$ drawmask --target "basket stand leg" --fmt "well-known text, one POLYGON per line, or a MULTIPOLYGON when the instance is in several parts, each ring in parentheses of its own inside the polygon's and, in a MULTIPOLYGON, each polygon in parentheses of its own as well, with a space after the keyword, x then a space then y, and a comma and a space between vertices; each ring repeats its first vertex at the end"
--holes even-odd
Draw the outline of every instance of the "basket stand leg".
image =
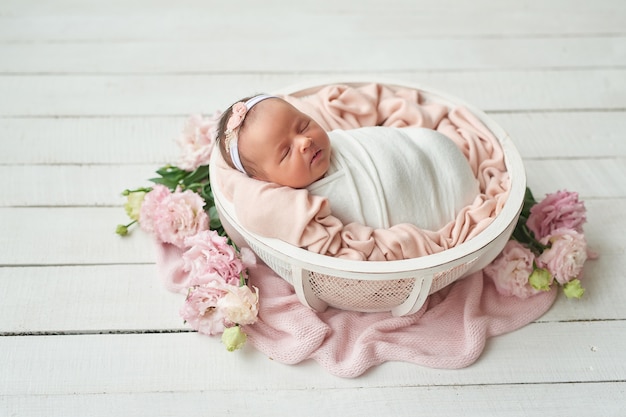
POLYGON ((391 312, 393 316, 402 316, 412 314, 418 311, 423 305, 429 294, 433 279, 432 275, 415 279, 415 283, 411 292, 405 302, 393 308, 391 312))
POLYGON ((293 266, 292 273, 292 283, 296 294, 301 303, 319 312, 327 310, 328 304, 316 296, 311 286, 308 271, 296 266, 293 266))

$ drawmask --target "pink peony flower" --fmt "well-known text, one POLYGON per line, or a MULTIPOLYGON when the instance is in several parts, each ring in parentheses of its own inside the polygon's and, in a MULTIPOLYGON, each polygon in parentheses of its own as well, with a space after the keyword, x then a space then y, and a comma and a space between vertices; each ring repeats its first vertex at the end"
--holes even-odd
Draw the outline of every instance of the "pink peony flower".
POLYGON ((146 194, 141 205, 139 215, 139 221, 141 228, 145 231, 150 233, 154 232, 154 223, 155 213, 162 202, 164 200, 172 193, 166 186, 157 183, 150 192, 146 194))
POLYGON ((234 104, 232 108, 232 113, 227 123, 226 130, 232 130, 240 126, 244 119, 247 112, 247 108, 244 102, 239 102, 234 104))
POLYGON ((225 313, 226 320, 232 324, 246 325, 255 323, 258 315, 258 299, 259 301, 258 290, 255 286, 255 293, 247 286, 229 286, 227 294, 219 301, 219 305, 225 313))
POLYGON ((534 233, 536 239, 540 240, 545 237, 551 234, 554 230, 563 228, 572 229, 582 234, 582 226, 586 219, 586 210, 583 202, 578 200, 578 193, 566 191, 559 191, 555 193, 549 194, 540 202, 531 207, 529 217, 527 223, 528 228, 534 233))
POLYGON ((216 232, 212 230, 205 230, 185 239, 185 246, 189 248, 183 253, 182 257, 184 264, 183 269, 191 274, 193 285, 203 284, 212 280, 217 280, 223 283, 236 286, 239 285, 241 273, 245 273, 244 265, 241 259, 237 255, 233 246, 229 245, 226 237, 221 236, 216 232))
POLYGON ((220 114, 219 112, 208 118, 204 118, 200 115, 191 115, 186 123, 182 132, 179 136, 176 141, 182 152, 177 165, 182 169, 188 171, 193 171, 199 167, 209 164, 211 153, 215 144, 216 130, 220 114))
POLYGON ((223 309, 219 307, 219 301, 227 294, 222 285, 213 282, 206 285, 191 287, 180 312, 181 317, 195 330, 203 334, 212 335, 222 333, 225 327, 224 325, 225 317, 223 309))
POLYGON ((552 245, 547 249, 537 258, 537 262, 540 267, 548 269, 550 272, 559 283, 564 284, 579 276, 582 271, 583 266, 587 258, 587 246, 585 238, 583 234, 571 229, 562 228, 554 231, 551 235, 545 237, 540 241, 543 245, 552 245))
POLYGON ((513 295, 522 298, 527 298, 542 291, 533 288, 528 281, 529 277, 533 271, 534 256, 532 252, 517 241, 511 240, 507 242, 502 252, 492 263, 485 267, 484 272, 493 279, 497 290, 500 294, 507 296, 513 295))
POLYGON ((152 222, 154 231, 157 238, 160 242, 170 243, 178 247, 183 248, 185 238, 192 236, 199 232, 209 228, 209 217, 203 209, 205 202, 198 194, 190 190, 184 191, 177 191, 166 196, 156 206, 152 214, 152 222))

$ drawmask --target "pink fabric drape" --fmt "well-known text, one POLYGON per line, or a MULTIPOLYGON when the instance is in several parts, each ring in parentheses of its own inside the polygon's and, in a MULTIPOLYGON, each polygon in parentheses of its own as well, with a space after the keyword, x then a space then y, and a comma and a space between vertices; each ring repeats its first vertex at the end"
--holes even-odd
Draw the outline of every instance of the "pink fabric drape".
POLYGON ((332 209, 325 198, 309 194, 306 190, 297 190, 255 180, 231 168, 218 156, 216 175, 211 180, 218 183, 220 189, 233 204, 240 224, 247 229, 263 236, 276 238, 317 253, 348 259, 378 261, 405 259, 436 253, 455 246, 476 235, 486 228, 502 208, 508 195, 509 179, 499 142, 485 126, 466 109, 461 107, 450 110, 439 103, 424 102, 416 90, 399 88, 393 89, 375 83, 359 87, 327 86, 314 94, 301 98, 286 96, 286 100, 314 118, 327 130, 338 128, 347 129, 371 125, 398 127, 416 126, 434 129, 451 138, 466 157, 482 191, 471 204, 459 212, 456 218, 437 231, 423 230, 412 224, 399 224, 386 229, 376 229, 357 223, 344 224, 332 214, 332 209))

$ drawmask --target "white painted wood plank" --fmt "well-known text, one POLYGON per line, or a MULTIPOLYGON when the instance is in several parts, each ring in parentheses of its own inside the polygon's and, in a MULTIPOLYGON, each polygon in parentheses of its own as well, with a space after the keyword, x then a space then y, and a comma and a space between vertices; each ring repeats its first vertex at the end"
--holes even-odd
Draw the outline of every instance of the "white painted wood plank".
POLYGON ((116 225, 129 221, 121 207, 117 208, 64 208, 60 209, 34 208, 0 209, 0 247, 4 248, 0 253, 0 266, 9 265, 63 265, 125 263, 155 263, 155 254, 152 238, 147 234, 139 231, 131 236, 121 237, 115 234, 116 225))
POLYGON ((559 189, 565 189, 578 192, 587 198, 626 197, 626 158, 601 159, 576 159, 554 160, 532 160, 524 162, 527 175, 527 184, 539 199, 547 193, 555 192, 559 189))
POLYGON ((158 275, 156 265, 127 265, 56 267, 42 267, 0 268, 0 287, 3 299, 0 305, 0 334, 83 332, 178 330, 190 330, 189 326, 185 326, 179 312, 185 296, 167 291, 158 275))
POLYGON ((19 178, 19 181, 9 183, 6 191, 0 199, 2 206, 50 206, 54 205, 71 206, 120 206, 126 202, 126 197, 121 196, 122 190, 150 186, 154 184, 148 179, 158 176, 155 171, 164 165, 35 165, 0 166, 0 178, 4 174, 8 177, 19 178), (28 184, 37 184, 37 193, 28 184))
MULTIPOLYGON (((0 247, 4 248, 0 253, 0 266, 37 265, 117 264, 122 263, 151 263, 155 260, 151 237, 137 229, 131 236, 121 237, 114 233, 116 224, 128 222, 122 207, 93 207, 87 208, 77 207, 51 208, 0 208, 0 247)), ((588 212, 588 223, 585 230, 588 242, 601 253, 624 253, 624 227, 623 214, 626 210, 626 199, 591 199, 585 201, 588 212)))
POLYGON ((614 112, 590 111, 588 112, 564 112, 500 113, 491 115, 509 134, 524 159, 575 158, 622 157, 626 156, 626 143, 623 139, 626 128, 626 113, 619 111, 614 112))
MULTIPOLYGON (((325 36, 314 39, 292 36, 286 37, 282 34, 258 37, 236 32, 220 36, 196 38, 192 41, 182 43, 170 40, 155 42, 93 43, 18 43, 0 44, 0 73, 15 74, 126 74, 133 73, 162 74, 243 72, 247 73, 264 72, 282 73, 297 72, 355 71, 366 68, 370 71, 481 70, 523 69, 619 68, 626 65, 626 37, 591 37, 460 39, 413 39, 404 33, 394 34, 390 27, 383 37, 369 30, 353 31, 345 26, 324 22, 325 27, 331 28, 325 36), (319 59, 330 54, 328 43, 332 42, 334 50, 351 52, 332 54, 332 59, 319 59), (344 28, 339 34, 333 28, 344 28), (199 51, 215 51, 215 53, 199 53, 199 51), (301 47, 305 40, 308 46, 301 47)), ((285 30, 297 34, 306 29, 293 27, 285 30)))
MULTIPOLYGON (((157 176, 155 172, 161 165, 30 165, 0 166, 0 178, 18 178, 19 181, 6 182, 0 202, 0 206, 9 207, 34 206, 118 206, 125 204, 126 198, 121 196, 122 190, 154 185, 148 179, 157 176), (28 184, 37 184, 37 192, 33 192, 32 187, 28 184)), ((576 191, 586 198, 626 198, 626 158, 599 158, 593 159, 535 160, 525 161, 528 184, 538 197, 556 191, 555 187, 576 191), (549 183, 544 180, 550 178, 549 183)))
MULTIPOLYGON (((151 164, 155 167, 177 160, 180 151, 174 140, 183 127, 187 117, 159 117, 118 117, 20 118, 0 118, 0 164, 151 164)), ((622 157, 626 157, 626 141, 621 140, 626 129, 626 112, 620 111, 605 112, 599 111, 584 112, 534 112, 496 113, 491 115, 511 136, 522 157, 526 159, 622 157)), ((212 114, 217 108, 204 114, 212 114)))
POLYGON ((258 3, 251 1, 219 4, 215 2, 188 1, 175 9, 170 3, 141 1, 124 2, 116 1, 103 7, 88 1, 84 6, 78 2, 64 1, 52 7, 37 1, 17 1, 3 2, 0 24, 0 40, 16 42, 36 41, 61 42, 78 40, 96 42, 108 41, 123 42, 147 39, 187 41, 200 38, 220 38, 232 33, 239 33, 246 38, 288 36, 311 39, 311 34, 324 37, 339 34, 368 35, 374 37, 392 36, 402 32, 405 38, 426 37, 575 35, 582 34, 624 34, 623 20, 626 13, 622 4, 615 0, 593 2, 581 1, 573 2, 565 0, 546 2, 536 0, 524 2, 524 7, 511 0, 495 3, 485 0, 468 3, 458 0, 431 2, 402 0, 385 2, 361 1, 356 8, 352 2, 322 1, 299 1, 297 5, 283 0, 258 3))
POLYGON ((515 332, 490 339, 483 355, 475 364, 467 368, 455 370, 430 369, 400 362, 388 363, 373 369, 358 379, 342 379, 332 376, 311 361, 292 367, 270 360, 248 345, 245 350, 234 353, 228 353, 217 339, 190 333, 0 337, 0 364, 6 377, 0 380, 0 391, 5 395, 49 395, 110 393, 181 392, 219 390, 256 390, 262 386, 270 392, 281 390, 340 389, 362 387, 409 386, 423 387, 461 385, 596 382, 623 382, 626 377, 626 321, 531 324, 515 332))
POLYGON ((182 130, 188 115, 182 117, 140 117, 136 118, 118 117, 88 118, 0 118, 0 164, 109 164, 150 163, 157 167, 178 158, 179 152, 175 139, 182 130))
POLYGON ((216 109, 226 107, 239 98, 255 92, 274 91, 306 80, 319 79, 321 83, 336 82, 395 80, 400 83, 418 84, 456 96, 486 111, 543 110, 567 110, 576 109, 601 110, 626 108, 626 70, 622 69, 549 71, 531 70, 440 72, 411 72, 343 74, 338 73, 274 74, 143 76, 135 75, 121 76, 0 76, 0 95, 13 99, 0 102, 0 116, 138 116, 155 115, 184 116, 196 112, 212 112, 216 109))
POLYGON ((164 392, 124 394, 32 395, 0 396, 0 411, 7 415, 54 417, 109 417, 113 415, 178 417, 182 415, 189 417, 213 415, 228 415, 241 416, 250 414, 253 408, 255 416, 264 417, 294 416, 303 417, 336 416, 348 417, 377 416, 412 417, 419 415, 434 415, 445 417, 501 417, 505 415, 518 415, 544 417, 586 417, 590 416, 621 417, 625 406, 624 397, 626 386, 624 382, 606 383, 531 384, 439 387, 386 387, 300 390, 240 389, 235 391, 217 390, 194 392, 164 392))

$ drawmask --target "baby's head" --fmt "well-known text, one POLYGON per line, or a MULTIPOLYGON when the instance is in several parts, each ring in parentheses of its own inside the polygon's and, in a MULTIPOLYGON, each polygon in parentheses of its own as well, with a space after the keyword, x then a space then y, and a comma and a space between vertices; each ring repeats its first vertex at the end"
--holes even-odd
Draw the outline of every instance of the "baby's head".
POLYGON ((253 178, 296 188, 303 188, 324 176, 330 166, 330 143, 327 133, 312 119, 281 98, 265 95, 259 95, 237 102, 225 111, 219 122, 217 136, 221 153, 224 159, 229 165, 253 178))

